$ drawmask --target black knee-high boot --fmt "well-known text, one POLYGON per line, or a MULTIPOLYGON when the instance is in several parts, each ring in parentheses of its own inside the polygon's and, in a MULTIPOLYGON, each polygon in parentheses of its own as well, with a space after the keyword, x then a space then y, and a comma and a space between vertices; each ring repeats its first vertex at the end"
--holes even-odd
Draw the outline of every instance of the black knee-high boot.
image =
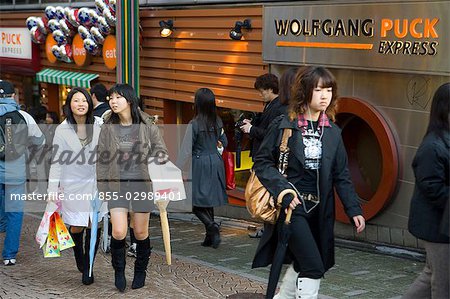
POLYGON ((151 253, 150 241, 148 237, 143 240, 136 240, 136 253, 137 255, 135 263, 134 272, 134 278, 132 284, 132 289, 137 289, 141 288, 145 285, 146 273, 151 253))
POLYGON ((126 289, 125 267, 126 263, 125 250, 125 246, 126 242, 125 239, 121 240, 117 240, 112 237, 111 240, 111 249, 112 265, 114 269, 115 273, 115 285, 118 290, 122 292, 126 289))
POLYGON ((214 222, 215 222, 214 217, 214 209, 213 207, 209 207, 208 209, 207 207, 208 214, 209 212, 210 219, 214 222))
POLYGON ((73 248, 74 255, 78 271, 79 270, 82 274, 83 272, 83 264, 84 260, 83 247, 83 235, 84 231, 83 231, 79 233, 73 233, 69 228, 69 232, 73 240, 75 245, 73 248))
POLYGON ((214 248, 218 248, 219 245, 221 241, 220 234, 220 226, 214 220, 214 208, 212 207, 206 209, 213 224, 208 227, 207 230, 208 232, 209 230, 210 240, 210 246, 212 246, 214 248))
MULTIPOLYGON (((91 276, 89 276, 90 262, 90 255, 91 233, 91 229, 88 228, 86 229, 85 240, 83 266, 83 270, 82 283, 86 285, 91 285, 94 281, 94 279, 93 270, 91 276)), ((99 246, 100 237, 102 232, 98 229, 96 237, 96 241, 93 261, 95 261, 95 257, 99 246)))
POLYGON ((211 232, 208 228, 214 223, 209 212, 208 213, 208 208, 198 207, 193 206, 193 213, 198 217, 200 221, 204 224, 206 233, 205 234, 205 238, 201 245, 206 247, 212 245, 211 236, 212 238, 211 232))
POLYGON ((208 229, 207 230, 210 235, 211 241, 211 247, 215 248, 216 250, 221 242, 220 233, 220 229, 218 224, 214 222, 208 227, 208 229))

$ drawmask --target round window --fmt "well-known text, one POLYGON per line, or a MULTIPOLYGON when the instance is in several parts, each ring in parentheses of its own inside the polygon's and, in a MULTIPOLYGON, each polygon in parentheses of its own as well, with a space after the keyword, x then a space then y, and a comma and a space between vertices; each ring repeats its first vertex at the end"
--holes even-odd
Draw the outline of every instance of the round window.
MULTIPOLYGON (((372 218, 376 215, 388 204, 394 193, 397 185, 399 165, 397 148, 394 137, 388 125, 382 116, 372 105, 359 99, 353 98, 340 98, 338 101, 338 111, 336 117, 336 122, 342 130, 342 136, 347 151, 349 168, 354 185, 359 197, 363 200, 362 204, 364 217, 368 220, 372 218)), ((338 199, 336 202, 336 220, 348 223, 349 221, 345 213, 341 203, 338 199)))

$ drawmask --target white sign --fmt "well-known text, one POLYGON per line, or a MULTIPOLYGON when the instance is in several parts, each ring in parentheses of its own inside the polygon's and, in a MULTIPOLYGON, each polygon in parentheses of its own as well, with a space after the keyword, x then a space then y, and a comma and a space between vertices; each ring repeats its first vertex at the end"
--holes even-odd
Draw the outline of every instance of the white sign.
POLYGON ((32 59, 32 43, 30 34, 28 28, 0 28, 0 57, 8 58, 27 59, 32 59))

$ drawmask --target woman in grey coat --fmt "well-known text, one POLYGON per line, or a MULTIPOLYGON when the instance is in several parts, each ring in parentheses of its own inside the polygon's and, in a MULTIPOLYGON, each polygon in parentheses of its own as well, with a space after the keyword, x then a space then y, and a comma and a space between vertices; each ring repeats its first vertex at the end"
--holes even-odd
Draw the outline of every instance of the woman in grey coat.
MULTIPOLYGON (((195 116, 190 122, 192 133, 192 192, 193 212, 202 222, 205 226, 206 232, 205 240, 200 244, 204 247, 211 246, 216 249, 220 243, 220 237, 219 226, 214 220, 214 207, 225 205, 227 202, 226 185, 224 165, 221 154, 218 150, 219 141, 223 147, 227 147, 227 139, 223 129, 223 124, 220 118, 216 113, 215 95, 210 89, 204 88, 199 88, 195 94, 195 116)), ((190 136, 187 134, 183 143, 186 144, 187 140, 190 136)))

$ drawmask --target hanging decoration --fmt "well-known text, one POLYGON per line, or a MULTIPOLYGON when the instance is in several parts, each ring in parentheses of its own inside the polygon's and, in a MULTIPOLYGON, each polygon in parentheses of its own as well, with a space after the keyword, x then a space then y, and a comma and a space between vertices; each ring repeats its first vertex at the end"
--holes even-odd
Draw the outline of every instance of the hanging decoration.
POLYGON ((43 17, 31 16, 26 19, 26 25, 29 30, 33 42, 37 44, 42 44, 46 42, 47 35, 51 35, 57 44, 51 47, 51 53, 60 61, 70 63, 74 62, 73 57, 72 41, 77 34, 81 35, 86 52, 93 56, 102 56, 102 47, 107 35, 114 34, 116 23, 115 11, 116 7, 116 0, 94 0, 95 9, 84 7, 76 9, 68 7, 56 6, 46 6, 43 17))

